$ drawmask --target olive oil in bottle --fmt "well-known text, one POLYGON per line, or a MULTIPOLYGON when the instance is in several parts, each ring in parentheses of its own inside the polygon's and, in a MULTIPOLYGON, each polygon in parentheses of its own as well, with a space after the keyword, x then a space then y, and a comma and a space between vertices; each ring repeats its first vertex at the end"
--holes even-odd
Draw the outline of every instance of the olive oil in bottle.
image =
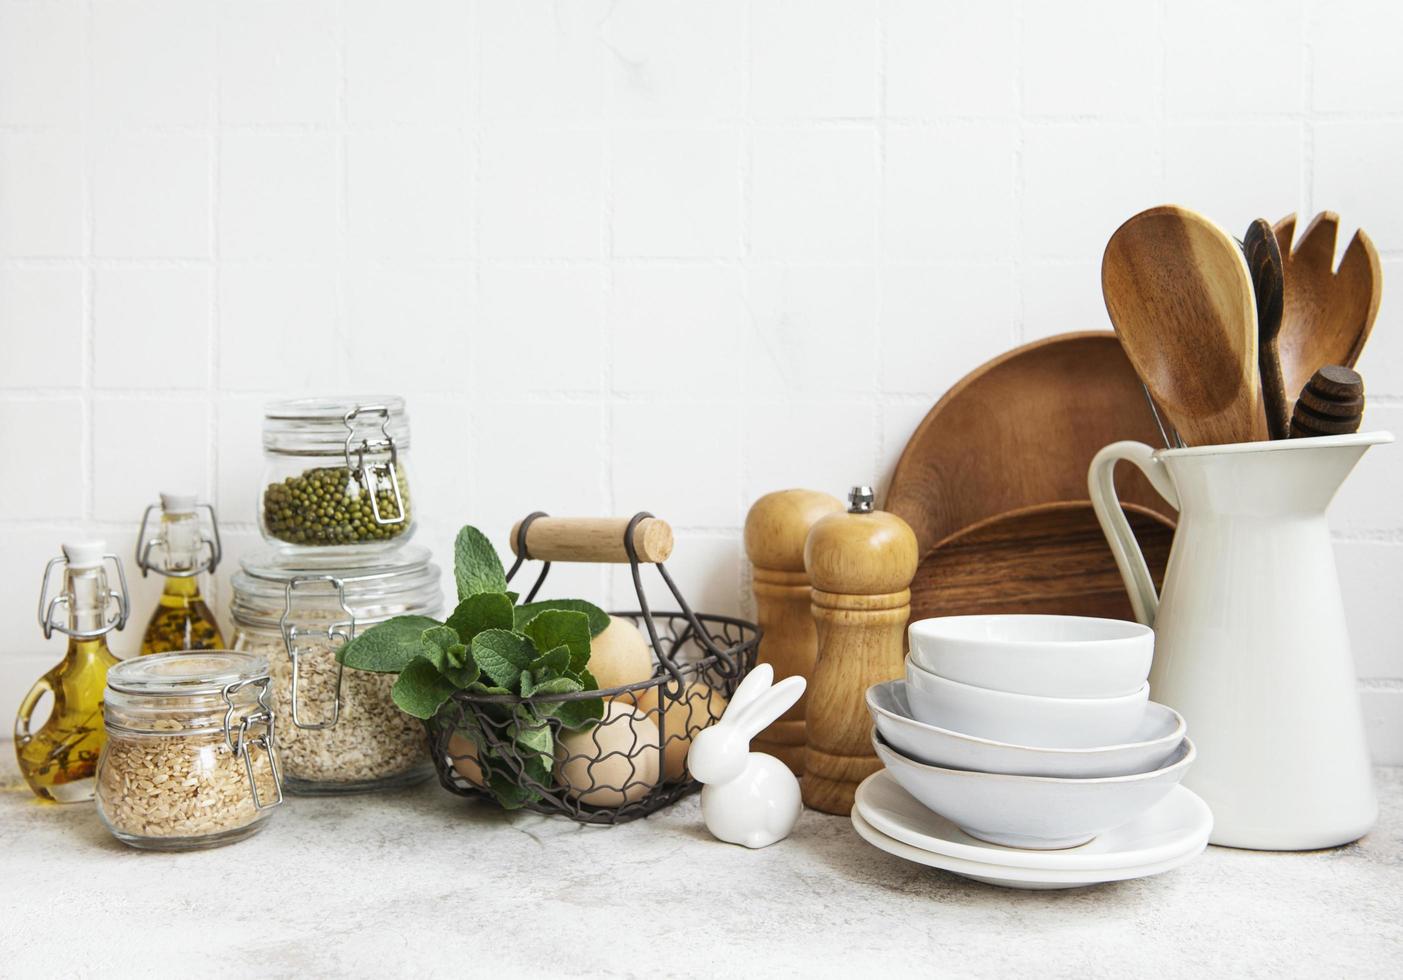
POLYGON ((140 654, 193 650, 225 649, 225 644, 214 615, 202 597, 201 582, 205 573, 213 571, 219 563, 221 551, 217 520, 212 506, 196 504, 194 496, 161 493, 161 504, 147 507, 137 545, 137 563, 144 577, 153 570, 167 579, 158 604, 147 625, 140 648, 140 654), (152 514, 159 506, 161 513, 159 524, 150 537, 146 534, 152 514), (201 527, 200 510, 208 512, 209 536, 201 527))
POLYGON ((102 713, 108 667, 118 662, 107 646, 106 633, 124 628, 129 613, 128 594, 123 568, 117 556, 106 553, 102 542, 63 545, 63 556, 50 561, 45 571, 39 606, 39 621, 47 638, 56 630, 69 636, 66 655, 60 663, 40 678, 22 700, 14 725, 14 740, 20 771, 30 788, 42 799, 64 803, 90 800, 93 796, 98 755, 106 739, 102 713), (49 717, 37 732, 30 729, 34 711, 45 694, 52 695, 49 717), (57 566, 64 566, 61 590, 50 598, 50 581, 57 566), (116 570, 121 591, 111 590, 107 570, 108 564, 116 570))

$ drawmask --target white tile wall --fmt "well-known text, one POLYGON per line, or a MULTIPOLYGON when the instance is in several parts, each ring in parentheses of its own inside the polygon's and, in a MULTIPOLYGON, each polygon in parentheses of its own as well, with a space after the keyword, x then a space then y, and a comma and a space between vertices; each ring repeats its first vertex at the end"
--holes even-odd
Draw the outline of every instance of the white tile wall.
MULTIPOLYGON (((1026 0, 400 0, 0 0, 0 456, 11 462, 1 483, 0 717, 55 653, 31 620, 38 570, 64 537, 91 532, 127 550, 141 509, 161 488, 192 487, 222 509, 232 557, 254 549, 260 402, 277 393, 395 390, 410 398, 424 541, 444 555, 457 523, 478 522, 504 544, 510 522, 531 510, 603 514, 647 506, 680 528, 676 574, 698 605, 732 611, 748 601, 739 530, 749 500, 776 487, 881 482, 932 399, 979 362, 1025 339, 1106 325, 1097 274, 1105 237, 1130 213, 1169 198, 1202 209, 1236 231, 1252 217, 1331 208, 1372 233, 1390 282, 1403 277, 1403 64, 1392 51, 1403 11, 1393 0, 1084 0, 1056 5, 1026 0)), ((1403 449, 1371 453, 1332 512, 1370 731, 1380 759, 1403 760, 1403 514, 1403 449)), ((1403 310, 1389 293, 1364 360, 1372 425, 1403 429, 1403 310)), ((558 569, 558 587, 623 602, 629 584, 604 569, 558 569)))

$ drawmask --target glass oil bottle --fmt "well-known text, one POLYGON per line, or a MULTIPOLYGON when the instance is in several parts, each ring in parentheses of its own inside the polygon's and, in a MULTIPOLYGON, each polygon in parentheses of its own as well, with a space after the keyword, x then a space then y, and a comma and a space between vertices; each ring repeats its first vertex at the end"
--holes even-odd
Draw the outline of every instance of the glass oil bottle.
POLYGON ((62 803, 86 801, 93 798, 98 755, 106 739, 102 710, 108 668, 118 662, 108 648, 106 633, 124 628, 129 614, 128 590, 121 562, 116 555, 106 554, 103 542, 64 544, 63 555, 50 561, 45 570, 39 605, 39 621, 47 639, 56 630, 68 636, 67 653, 61 662, 39 679, 21 701, 13 731, 20 772, 39 798, 62 803), (53 696, 49 717, 37 732, 31 730, 32 714, 45 693, 53 696), (58 566, 63 566, 61 589, 50 598, 50 583, 58 566), (115 569, 121 589, 114 591, 109 585, 108 565, 115 569))
POLYGON ((226 648, 217 621, 202 596, 201 581, 205 573, 215 571, 222 554, 217 519, 212 506, 197 504, 193 496, 161 493, 159 505, 150 505, 144 514, 137 543, 136 560, 144 578, 152 570, 166 579, 159 602, 146 627, 140 649, 141 654, 226 648), (159 524, 149 537, 147 532, 153 513, 159 508, 161 513, 159 524), (208 514, 208 535, 202 525, 201 510, 208 514))

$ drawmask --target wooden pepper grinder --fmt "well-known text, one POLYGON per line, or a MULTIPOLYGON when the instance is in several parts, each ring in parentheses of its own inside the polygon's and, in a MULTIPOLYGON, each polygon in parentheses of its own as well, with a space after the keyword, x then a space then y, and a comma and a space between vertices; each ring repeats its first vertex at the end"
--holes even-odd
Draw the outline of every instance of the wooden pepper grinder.
MULTIPOLYGON (((826 515, 844 510, 841 502, 831 495, 811 490, 793 489, 764 494, 751 508, 745 522, 744 539, 747 555, 753 567, 752 582, 757 621, 763 632, 757 659, 774 667, 776 681, 796 674, 810 680, 817 652, 817 634, 810 608, 810 582, 804 566, 804 545, 812 525, 826 515)), ((802 775, 806 730, 806 698, 802 699, 753 741, 753 749, 779 758, 797 775, 802 775)))
POLYGON ((850 813, 857 784, 881 767, 870 746, 871 721, 864 702, 868 686, 902 676, 911 582, 918 565, 918 541, 909 526, 896 515, 874 510, 872 488, 863 486, 850 491, 848 512, 826 515, 813 526, 805 545, 805 566, 812 584, 812 613, 817 625, 818 656, 809 690, 803 800, 810 807, 843 816, 850 813))

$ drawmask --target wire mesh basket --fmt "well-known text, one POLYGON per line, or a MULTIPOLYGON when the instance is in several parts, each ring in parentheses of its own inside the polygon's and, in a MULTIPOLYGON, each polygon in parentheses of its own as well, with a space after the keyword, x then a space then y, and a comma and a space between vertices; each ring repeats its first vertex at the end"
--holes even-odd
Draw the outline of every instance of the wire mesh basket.
POLYGON ((646 512, 612 524, 624 532, 612 540, 599 540, 599 531, 610 522, 551 519, 540 513, 529 515, 513 532, 513 548, 518 558, 507 575, 510 582, 526 561, 542 560, 541 570, 524 602, 535 599, 554 560, 628 562, 640 609, 611 615, 631 621, 646 634, 653 662, 653 675, 645 681, 601 690, 525 698, 458 691, 427 724, 433 759, 442 786, 468 798, 513 799, 513 804, 539 813, 562 814, 582 823, 609 825, 647 816, 700 788, 685 768, 686 751, 696 733, 718 720, 735 688, 753 666, 761 634, 759 626, 734 617, 694 613, 662 563, 671 547, 671 531, 646 512), (604 698, 604 716, 590 727, 567 731, 557 718, 549 718, 553 765, 544 766, 539 755, 522 751, 517 727, 525 714, 535 718, 548 713, 536 710, 548 704, 604 698), (652 564, 676 601, 678 611, 652 612, 643 584, 643 564, 652 564), (552 524, 550 540, 537 543, 535 556, 527 548, 528 530, 543 518, 552 524), (639 549, 644 530, 665 532, 666 547, 639 549))

